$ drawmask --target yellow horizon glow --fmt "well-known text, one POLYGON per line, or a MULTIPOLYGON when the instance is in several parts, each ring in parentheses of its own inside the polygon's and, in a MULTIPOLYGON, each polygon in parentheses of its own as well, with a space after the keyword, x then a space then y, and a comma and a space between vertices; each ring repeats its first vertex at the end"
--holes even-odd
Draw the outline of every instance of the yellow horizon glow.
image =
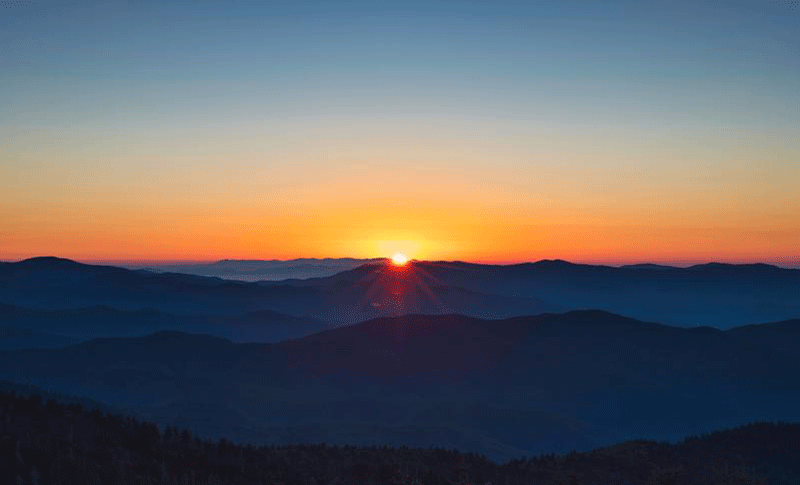
POLYGON ((400 253, 395 253, 391 258, 392 263, 397 266, 403 266, 407 264, 408 260, 408 259, 404 254, 400 253))

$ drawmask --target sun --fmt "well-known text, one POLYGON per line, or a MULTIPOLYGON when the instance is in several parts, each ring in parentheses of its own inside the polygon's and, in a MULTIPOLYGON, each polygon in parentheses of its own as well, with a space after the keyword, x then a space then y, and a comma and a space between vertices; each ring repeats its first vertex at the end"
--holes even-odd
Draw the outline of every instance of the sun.
POLYGON ((407 264, 408 260, 406 256, 404 254, 400 253, 395 253, 391 258, 392 264, 396 265, 397 266, 403 266, 407 264))

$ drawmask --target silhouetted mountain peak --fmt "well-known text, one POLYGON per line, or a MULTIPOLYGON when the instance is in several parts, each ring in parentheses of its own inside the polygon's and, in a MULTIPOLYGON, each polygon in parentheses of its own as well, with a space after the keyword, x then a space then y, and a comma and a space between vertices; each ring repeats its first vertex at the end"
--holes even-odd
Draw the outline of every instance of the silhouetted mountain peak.
POLYGON ((575 332, 579 335, 583 332, 589 332, 596 335, 598 330, 615 333, 639 330, 655 330, 673 332, 687 330, 657 323, 642 321, 599 309, 589 309, 585 310, 575 310, 562 313, 549 313, 531 317, 520 317, 529 320, 532 325, 544 325, 554 328, 560 328, 566 331, 575 332))
POLYGON ((730 263, 708 262, 710 263, 699 264, 688 267, 687 270, 698 271, 715 271, 719 272, 726 271, 732 272, 737 271, 768 273, 786 271, 798 271, 788 268, 783 268, 769 264, 761 263, 736 264, 730 263))
POLYGON ((549 259, 541 260, 531 264, 542 266, 558 267, 575 266, 575 264, 561 259, 555 259, 549 260, 549 259))
POLYGON ((800 319, 790 319, 785 321, 756 324, 747 325, 733 328, 727 331, 732 333, 743 332, 800 332, 800 319))
POLYGON ((41 257, 34 257, 20 261, 16 264, 20 266, 31 267, 40 267, 44 268, 48 267, 59 268, 75 268, 85 266, 84 264, 69 259, 50 256, 43 256, 41 257))
POLYGON ((620 268, 627 269, 653 270, 673 270, 677 268, 673 266, 655 264, 651 263, 641 263, 639 264, 633 264, 620 266, 620 268))

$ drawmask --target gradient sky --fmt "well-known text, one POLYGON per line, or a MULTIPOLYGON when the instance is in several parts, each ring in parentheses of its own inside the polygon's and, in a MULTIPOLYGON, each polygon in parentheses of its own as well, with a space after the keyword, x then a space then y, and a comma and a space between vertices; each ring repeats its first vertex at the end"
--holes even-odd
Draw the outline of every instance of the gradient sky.
POLYGON ((52 254, 87 261, 213 260, 222 258, 375 257, 402 251, 415 258, 507 262, 557 258, 587 262, 767 261, 790 266, 800 265, 800 8, 767 1, 608 1, 481 2, 429 1, 292 2, 62 1, 39 0, 34 4, 0 6, 0 260, 52 254))

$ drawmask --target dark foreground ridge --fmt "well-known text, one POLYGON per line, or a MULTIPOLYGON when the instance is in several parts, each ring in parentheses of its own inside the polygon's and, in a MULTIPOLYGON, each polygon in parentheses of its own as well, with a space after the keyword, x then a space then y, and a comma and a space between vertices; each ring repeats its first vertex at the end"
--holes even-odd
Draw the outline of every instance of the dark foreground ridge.
POLYGON ((13 382, 32 384, 55 392, 93 399, 159 424, 185 427, 205 438, 274 445, 324 443, 357 446, 441 447, 482 454, 498 461, 540 454, 590 450, 637 438, 670 441, 757 421, 800 422, 800 320, 722 331, 711 328, 680 328, 639 321, 601 311, 577 311, 501 320, 485 320, 455 315, 415 315, 378 319, 273 344, 237 344, 225 338, 171 331, 134 338, 104 338, 56 349, 0 351, 0 378, 13 382))
POLYGON ((123 484, 196 484, 274 484, 297 485, 359 484, 434 485, 466 484, 521 485, 644 484, 701 485, 796 484, 800 478, 800 463, 797 444, 800 439, 800 424, 759 423, 691 438, 675 444, 646 441, 632 441, 586 453, 541 456, 498 464, 479 455, 440 449, 303 445, 258 447, 235 444, 225 439, 214 441, 199 439, 187 431, 171 427, 160 429, 154 424, 121 415, 110 415, 75 404, 65 404, 36 395, 24 396, 2 390, 0 402, 0 484, 123 484))

